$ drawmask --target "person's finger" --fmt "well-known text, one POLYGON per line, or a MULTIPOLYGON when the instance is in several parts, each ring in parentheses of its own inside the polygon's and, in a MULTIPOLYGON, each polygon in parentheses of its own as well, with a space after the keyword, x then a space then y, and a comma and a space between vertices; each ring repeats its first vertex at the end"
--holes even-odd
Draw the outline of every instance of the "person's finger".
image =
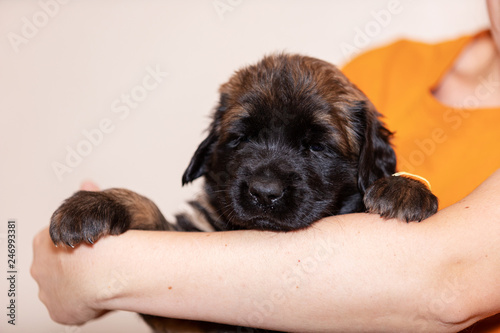
POLYGON ((100 190, 99 186, 98 186, 93 182, 88 180, 81 183, 80 189, 86 191, 98 191, 100 190))
POLYGON ((36 280, 37 271, 35 265, 36 261, 38 258, 36 249, 40 247, 42 243, 43 239, 42 240, 43 234, 43 233, 48 232, 48 227, 47 227, 37 233, 34 238, 32 242, 33 256, 32 263, 30 269, 30 273, 32 277, 36 280))

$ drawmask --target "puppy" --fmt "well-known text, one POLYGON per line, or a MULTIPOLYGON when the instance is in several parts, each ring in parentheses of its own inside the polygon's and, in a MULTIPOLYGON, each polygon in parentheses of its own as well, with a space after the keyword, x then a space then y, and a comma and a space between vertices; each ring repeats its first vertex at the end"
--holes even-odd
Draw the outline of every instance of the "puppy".
MULTIPOLYGON (((52 216, 50 234, 55 244, 63 243, 72 246, 82 242, 93 243, 106 234, 117 235, 129 229, 201 231, 217 231, 243 229, 286 231, 301 229, 326 216, 359 212, 377 213, 386 218, 397 218, 404 221, 420 221, 437 212, 437 199, 424 184, 414 179, 390 176, 395 173, 396 157, 390 143, 392 134, 380 120, 380 115, 364 94, 355 86, 332 64, 314 58, 298 55, 274 54, 236 72, 220 89, 220 99, 206 138, 198 147, 182 178, 183 185, 201 177, 205 180, 203 196, 191 202, 194 214, 183 213, 176 216, 176 223, 168 223, 153 202, 133 192, 122 189, 112 189, 99 192, 78 192, 64 202, 52 216)), ((145 316, 156 331, 166 331, 181 321, 145 316)), ((195 323, 206 331, 235 331, 234 327, 195 323)))

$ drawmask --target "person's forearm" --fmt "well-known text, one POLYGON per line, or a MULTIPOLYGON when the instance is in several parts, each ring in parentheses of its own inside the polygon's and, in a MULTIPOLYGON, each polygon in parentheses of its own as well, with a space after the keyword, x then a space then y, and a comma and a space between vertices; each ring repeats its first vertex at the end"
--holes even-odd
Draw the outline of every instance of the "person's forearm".
POLYGON ((118 251, 124 257, 120 263, 114 256, 109 264, 123 280, 116 284, 116 296, 103 304, 105 308, 128 310, 157 315, 228 323, 247 326, 271 328, 289 331, 358 331, 362 329, 376 329, 396 331, 425 324, 428 329, 446 329, 439 321, 440 310, 421 305, 431 304, 439 288, 430 283, 428 275, 435 263, 428 258, 425 241, 415 237, 412 226, 392 221, 382 222, 377 217, 359 214, 342 217, 320 222, 316 227, 296 233, 229 232, 204 234, 139 232, 131 232, 107 242, 110 251, 118 251), (359 228, 350 223, 355 220, 359 228))
POLYGON ((498 208, 500 177, 499 172, 471 196, 420 224, 384 221, 375 216, 359 214, 327 218, 306 230, 284 233, 245 231, 213 233, 190 233, 131 231, 119 236, 102 239, 84 253, 97 259, 93 262, 95 272, 106 271, 106 274, 96 274, 92 284, 96 298, 95 306, 104 309, 127 310, 170 317, 193 319, 290 331, 457 331, 500 309, 500 241, 500 212, 498 208))
MULTIPOLYGON (((117 275, 126 277, 114 295, 101 304, 107 308, 128 310, 158 315, 292 331, 357 331, 361 330, 384 331, 456 331, 500 309, 500 304, 491 302, 493 293, 500 294, 500 249, 498 238, 500 231, 500 213, 496 207, 496 186, 484 186, 464 201, 441 212, 421 224, 384 221, 375 216, 360 214, 332 217, 319 222, 309 229, 296 232, 280 233, 245 231, 214 233, 169 233, 133 231, 106 241, 105 246, 111 251, 123 254, 120 263, 114 255, 111 264, 117 275), (471 230, 471 223, 482 215, 484 220, 475 222, 481 231, 471 230)), ((500 184, 500 175, 497 171, 496 184, 500 184)))

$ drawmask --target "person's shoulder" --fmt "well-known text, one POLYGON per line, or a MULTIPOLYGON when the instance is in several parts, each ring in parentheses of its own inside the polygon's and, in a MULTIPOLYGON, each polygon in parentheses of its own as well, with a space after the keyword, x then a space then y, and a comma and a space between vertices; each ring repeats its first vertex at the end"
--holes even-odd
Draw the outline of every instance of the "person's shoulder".
POLYGON ((438 43, 432 43, 407 39, 401 39, 386 45, 365 52, 357 56, 347 63, 342 69, 346 76, 372 99, 376 101, 382 96, 384 91, 392 87, 397 90, 401 88, 402 84, 409 81, 419 83, 430 80, 441 73, 457 56, 470 39, 470 35, 438 43))
POLYGON ((386 45, 370 50, 359 55, 348 62, 342 69, 349 78, 353 77, 364 76, 368 74, 386 73, 390 71, 398 71, 401 69, 419 72, 419 67, 428 67, 429 63, 434 64, 444 62, 456 56, 471 37, 465 36, 459 38, 437 43, 430 43, 421 41, 406 39, 401 39, 386 45))

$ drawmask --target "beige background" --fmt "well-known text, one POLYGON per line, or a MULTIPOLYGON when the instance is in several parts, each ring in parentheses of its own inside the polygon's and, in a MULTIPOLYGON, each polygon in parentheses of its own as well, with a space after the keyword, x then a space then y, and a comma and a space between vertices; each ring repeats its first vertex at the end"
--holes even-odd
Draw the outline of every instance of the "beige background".
POLYGON ((77 189, 83 179, 93 179, 103 187, 127 187, 153 198, 165 213, 171 213, 197 190, 198 184, 181 190, 180 178, 208 123, 208 116, 216 101, 218 86, 238 67, 258 59, 264 54, 279 50, 300 52, 340 64, 349 59, 339 46, 348 44, 361 49, 371 48, 404 36, 429 41, 436 41, 480 30, 488 24, 484 3, 478 0, 404 1, 375 0, 326 1, 244 0, 134 1, 2 0, 0 6, 0 276, 6 276, 7 253, 5 236, 9 217, 18 220, 18 271, 17 324, 15 328, 6 323, 7 284, 5 277, 0 279, 0 321, 0 332, 148 332, 147 328, 134 313, 114 313, 80 328, 60 326, 51 321, 46 310, 37 297, 37 286, 28 273, 32 257, 31 242, 34 234, 48 223, 51 214, 61 201, 77 189), (88 154, 79 161, 72 157, 73 166, 58 177, 52 166, 65 164, 69 148, 88 154), (120 101, 124 94, 135 96, 137 104, 132 108, 120 101), (150 70, 169 73, 156 82, 147 77, 150 70), (99 137, 94 130, 100 126, 108 132, 99 137), (93 133, 94 144, 90 144, 84 133, 93 133), (362 39, 359 32, 367 29, 371 36, 362 39), (396 9, 390 17, 384 14, 396 4, 396 9))

